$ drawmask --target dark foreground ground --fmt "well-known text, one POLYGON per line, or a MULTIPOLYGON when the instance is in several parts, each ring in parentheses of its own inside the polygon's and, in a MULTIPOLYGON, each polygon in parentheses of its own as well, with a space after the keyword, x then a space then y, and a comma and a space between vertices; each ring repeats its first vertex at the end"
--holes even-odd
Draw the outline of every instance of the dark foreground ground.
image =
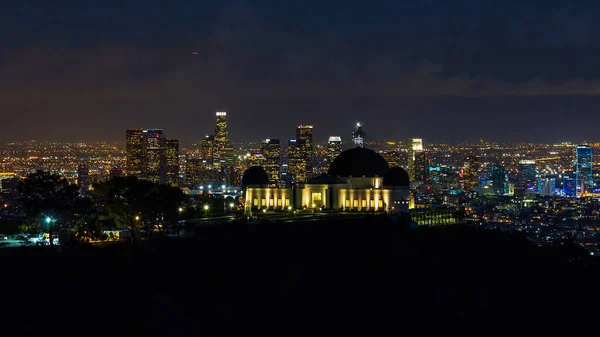
POLYGON ((548 323, 591 322, 598 312, 598 263, 576 247, 559 246, 555 249, 539 249, 518 235, 459 227, 408 230, 375 218, 350 221, 225 226, 201 229, 196 239, 156 240, 135 249, 123 244, 102 248, 80 248, 58 252, 37 248, 0 250, 2 323, 0 335, 71 335, 196 336, 399 335, 414 331, 420 334, 452 328, 485 326, 488 332, 504 327, 539 327, 548 323))

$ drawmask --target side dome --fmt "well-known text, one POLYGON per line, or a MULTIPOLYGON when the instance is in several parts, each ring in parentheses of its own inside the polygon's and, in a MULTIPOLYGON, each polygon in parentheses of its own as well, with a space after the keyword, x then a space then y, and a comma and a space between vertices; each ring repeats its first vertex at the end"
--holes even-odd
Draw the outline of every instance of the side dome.
POLYGON ((394 167, 389 169, 387 173, 383 177, 383 181, 382 186, 398 187, 406 187, 410 186, 410 181, 408 173, 404 169, 400 167, 394 167))
POLYGON ((364 176, 369 177, 374 177, 376 176, 383 177, 389 169, 389 166, 386 160, 374 151, 369 149, 358 147, 356 147, 345 151, 336 157, 330 165, 328 170, 328 174, 333 177, 341 176, 342 177, 360 177, 364 176))
POLYGON ((246 187, 252 185, 268 185, 269 181, 269 177, 265 170, 260 166, 253 166, 246 169, 242 177, 242 186, 246 187))

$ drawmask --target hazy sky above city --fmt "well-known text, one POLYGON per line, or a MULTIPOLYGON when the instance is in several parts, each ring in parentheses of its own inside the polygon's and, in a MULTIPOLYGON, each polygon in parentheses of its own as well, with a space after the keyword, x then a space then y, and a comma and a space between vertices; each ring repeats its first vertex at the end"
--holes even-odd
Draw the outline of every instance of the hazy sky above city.
POLYGON ((596 126, 600 124, 600 3, 596 1, 534 1, 520 2, 483 0, 445 1, 262 0, 248 1, 130 1, 24 0, 3 4, 0 13, 0 103, 3 125, 0 142, 30 139, 51 140, 120 140, 129 127, 162 127, 168 135, 186 141, 197 140, 214 129, 214 111, 228 110, 231 139, 247 141, 263 138, 293 139, 296 124, 313 124, 317 142, 335 134, 348 141, 354 122, 363 121, 368 138, 404 140, 417 135, 428 141, 495 140, 536 141, 597 140, 596 126))

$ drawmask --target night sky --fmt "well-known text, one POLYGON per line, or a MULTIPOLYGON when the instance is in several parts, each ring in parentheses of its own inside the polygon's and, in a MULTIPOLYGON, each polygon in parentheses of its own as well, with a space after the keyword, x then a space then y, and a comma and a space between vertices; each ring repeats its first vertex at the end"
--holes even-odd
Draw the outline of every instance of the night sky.
POLYGON ((600 1, 526 1, 457 0, 451 1, 361 1, 313 0, 199 1, 21 0, 3 4, 0 13, 0 82, 1 142, 30 139, 47 140, 122 140, 128 127, 163 127, 167 135, 191 142, 214 130, 214 112, 223 109, 229 112, 230 133, 233 140, 249 141, 267 137, 286 139, 293 138, 297 123, 314 124, 316 142, 334 134, 348 140, 354 123, 361 120, 370 139, 406 139, 418 135, 427 142, 472 140, 557 141, 599 140, 600 106, 600 1))

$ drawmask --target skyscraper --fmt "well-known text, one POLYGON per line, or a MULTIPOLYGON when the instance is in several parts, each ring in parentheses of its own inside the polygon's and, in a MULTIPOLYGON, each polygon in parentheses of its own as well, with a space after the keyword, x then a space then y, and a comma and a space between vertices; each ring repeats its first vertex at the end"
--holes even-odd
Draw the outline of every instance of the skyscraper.
POLYGON ((81 192, 83 193, 86 191, 88 191, 91 184, 91 179, 89 175, 89 168, 88 166, 84 164, 80 164, 78 167, 77 172, 78 176, 77 177, 77 183, 79 187, 81 192))
POLYGON ((281 145, 279 139, 266 139, 262 141, 261 147, 261 151, 265 158, 265 163, 263 167, 269 176, 269 184, 273 186, 278 186, 281 179, 280 175, 281 169, 281 145))
POLYGON ((201 147, 201 151, 202 159, 204 159, 209 166, 213 166, 214 154, 214 146, 215 142, 214 137, 213 135, 206 135, 205 138, 200 141, 201 147))
POLYGON ((288 171, 292 176, 292 182, 303 183, 301 182, 306 182, 307 178, 306 155, 304 152, 305 144, 305 140, 290 139, 288 145, 287 153, 288 159, 288 171))
POLYGON ((537 175, 536 168, 536 160, 520 160, 518 164, 519 174, 518 182, 519 188, 525 190, 534 188, 537 179, 536 176, 537 175))
POLYGON ((400 165, 400 159, 399 155, 398 146, 396 142, 387 141, 385 148, 380 154, 387 161, 389 166, 392 167, 399 167, 400 165))
POLYGON ((313 126, 309 125, 300 125, 297 127, 296 134, 297 146, 300 146, 299 150, 300 150, 302 156, 304 157, 306 170, 306 179, 311 178, 313 171, 313 126))
POLYGON ((342 149, 342 142, 341 137, 337 136, 330 136, 328 140, 327 158, 328 164, 329 165, 340 153, 341 155, 342 149))
POLYGON ((575 179, 569 176, 565 176, 563 177, 562 186, 562 191, 564 196, 567 197, 575 197, 576 195, 576 184, 575 179))
POLYGON ((594 186, 593 175, 593 155, 591 146, 587 145, 577 145, 576 148, 577 159, 576 168, 576 183, 577 195, 580 196, 584 195, 587 193, 591 192, 594 186))
POLYGON ((214 137, 215 145, 216 149, 221 149, 227 145, 229 141, 229 135, 227 129, 227 113, 224 111, 217 111, 216 114, 216 125, 214 137))
POLYGON ((229 168, 233 165, 234 155, 233 156, 234 149, 230 146, 229 133, 227 130, 227 113, 224 111, 217 111, 216 114, 216 125, 214 137, 214 163, 217 168, 229 168))
POLYGON ((148 129, 144 130, 146 146, 146 172, 143 177, 153 182, 163 184, 166 182, 165 147, 165 140, 162 129, 148 129))
POLYGON ((364 142, 366 134, 364 131, 360 122, 357 122, 354 128, 352 136, 353 142, 356 148, 357 147, 364 147, 364 142))
POLYGON ((167 138, 166 141, 165 161, 166 167, 166 175, 165 180, 166 184, 173 186, 179 186, 179 139, 167 138))
POLYGON ((462 183, 464 191, 473 191, 477 190, 479 183, 479 175, 478 177, 479 172, 480 164, 477 157, 472 155, 468 155, 470 156, 465 156, 463 168, 461 172, 462 183))
POLYGON ((427 181, 429 177, 429 173, 430 161, 428 153, 424 151, 414 152, 414 163, 413 167, 414 175, 414 179, 418 181, 423 181, 423 182, 427 181))
POLYGON ((201 186, 201 171, 204 167, 203 163, 203 159, 197 158, 187 158, 185 164, 185 174, 184 185, 193 189, 197 189, 200 184, 201 186))
POLYGON ((145 168, 146 159, 145 148, 146 143, 144 137, 144 133, 142 129, 128 129, 126 132, 126 159, 127 175, 142 177, 144 174, 146 169, 145 168))
POLYGON ((408 163, 408 170, 409 176, 411 181, 416 179, 416 173, 415 162, 418 153, 423 152, 423 140, 419 138, 412 138, 409 143, 410 145, 408 163))
POLYGON ((506 171, 504 167, 500 166, 493 166, 491 172, 491 183, 492 191, 493 195, 502 196, 508 194, 508 176, 506 171))
POLYGON ((135 176, 141 179, 146 179, 156 183, 178 185, 179 173, 179 144, 177 139, 166 138, 163 133, 162 129, 128 129, 126 132, 126 146, 127 174, 131 176, 135 176))

